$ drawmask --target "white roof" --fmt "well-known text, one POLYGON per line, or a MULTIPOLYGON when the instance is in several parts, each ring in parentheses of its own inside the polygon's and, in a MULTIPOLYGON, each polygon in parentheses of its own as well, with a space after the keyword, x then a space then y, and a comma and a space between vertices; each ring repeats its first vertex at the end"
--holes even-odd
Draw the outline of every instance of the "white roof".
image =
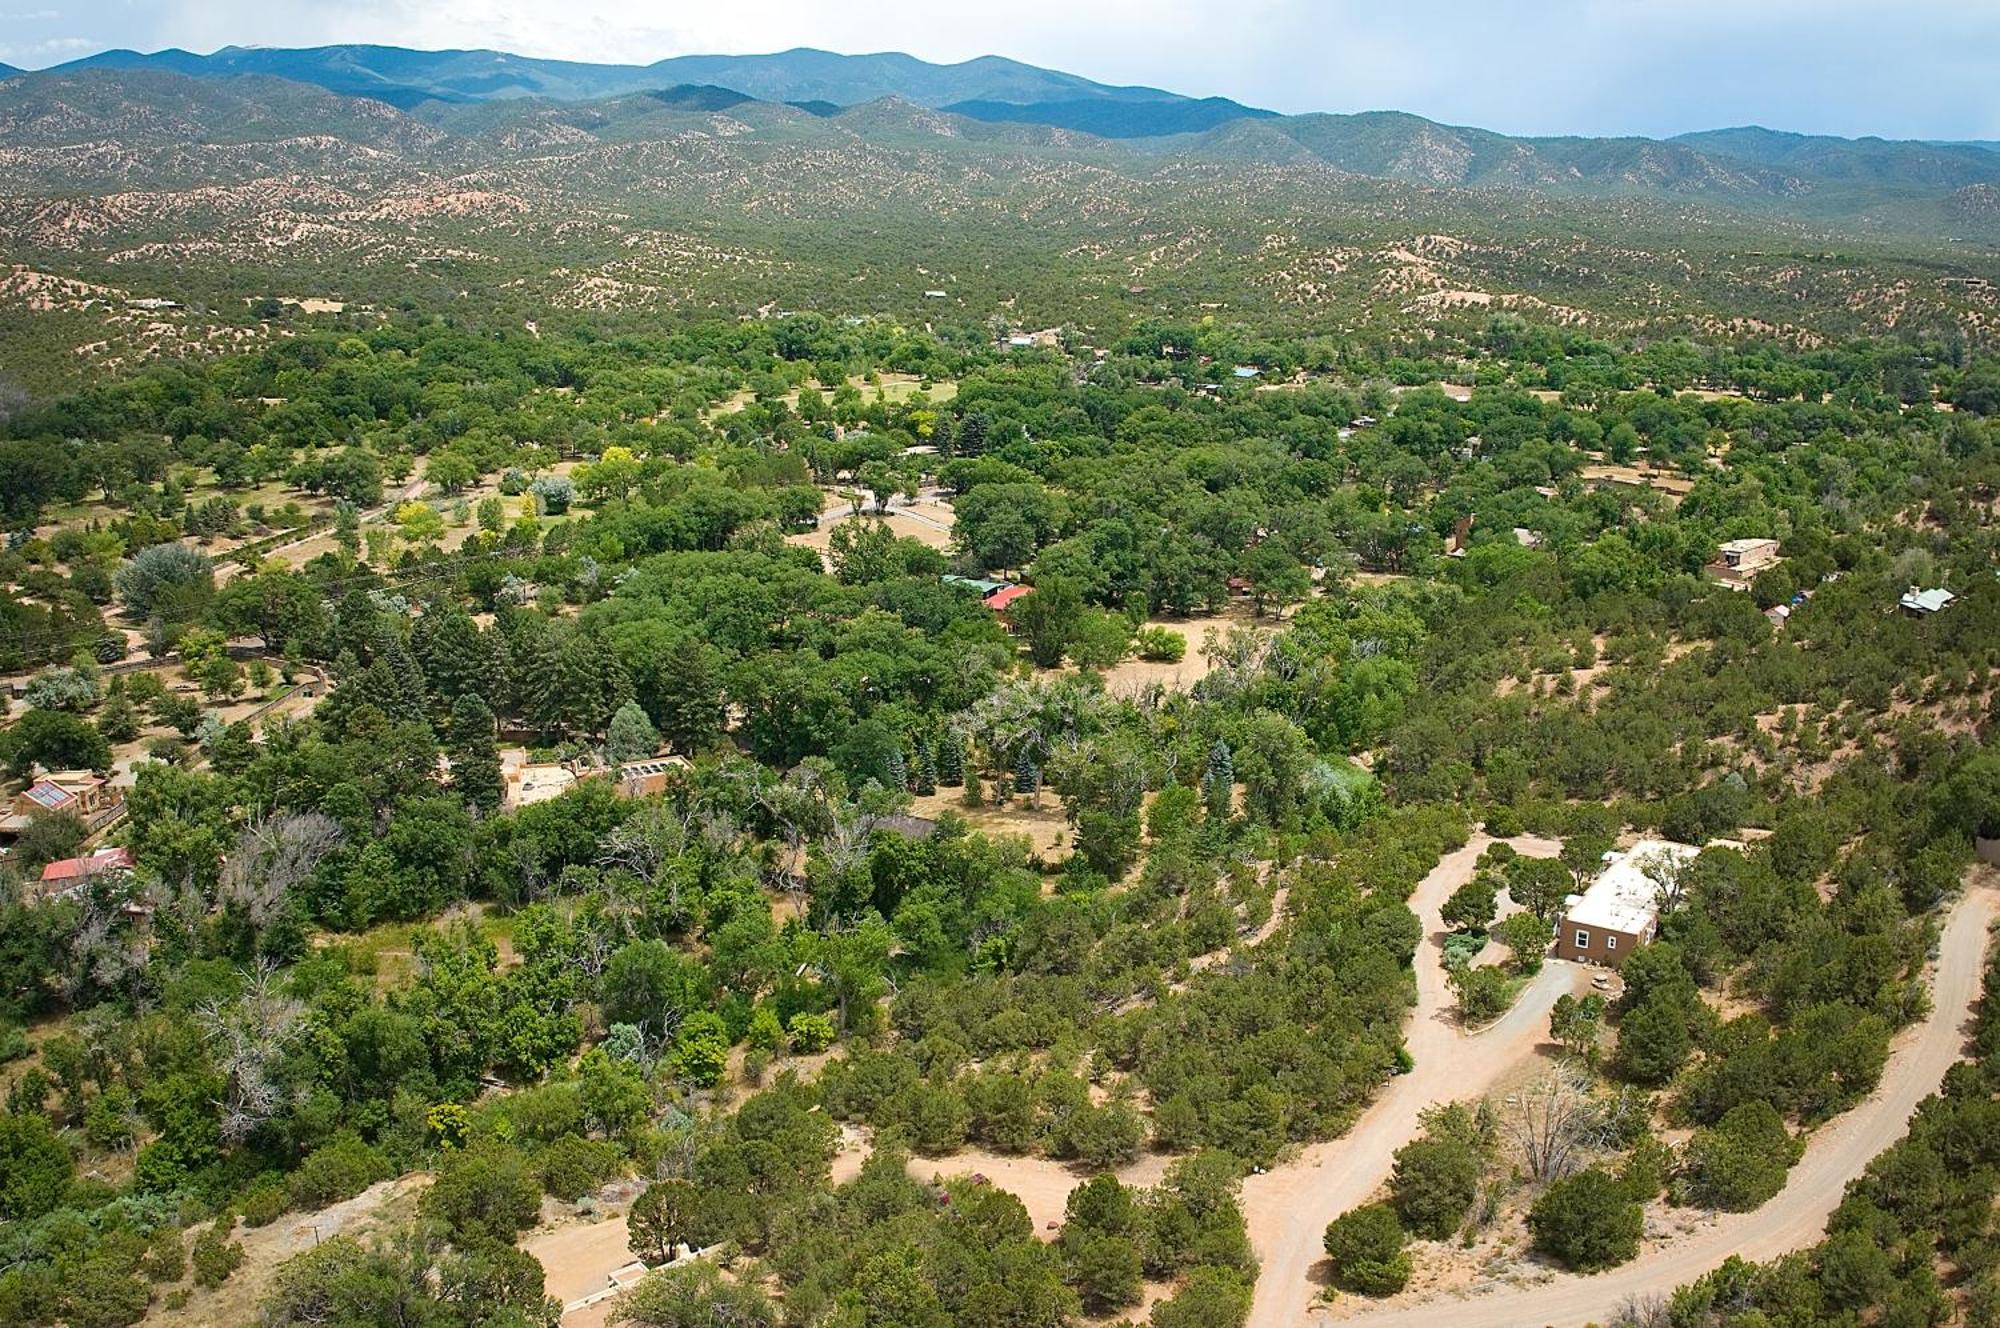
POLYGON ((1625 851, 1607 855, 1604 869, 1581 896, 1573 896, 1565 917, 1566 924, 1586 928, 1594 927, 1635 935, 1646 931, 1656 919, 1659 884, 1649 870, 1668 863, 1679 865, 1698 855, 1698 848, 1670 841, 1648 839, 1639 841, 1625 851))
POLYGON ((1770 538, 1739 538, 1724 542, 1718 546, 1720 551, 1726 553, 1739 553, 1755 552, 1768 547, 1776 547, 1780 541, 1770 538))
POLYGON ((1901 597, 1900 604, 1902 608, 1928 613, 1938 612, 1945 608, 1956 599, 1955 594, 1947 589, 1939 588, 1920 590, 1913 587, 1901 597))

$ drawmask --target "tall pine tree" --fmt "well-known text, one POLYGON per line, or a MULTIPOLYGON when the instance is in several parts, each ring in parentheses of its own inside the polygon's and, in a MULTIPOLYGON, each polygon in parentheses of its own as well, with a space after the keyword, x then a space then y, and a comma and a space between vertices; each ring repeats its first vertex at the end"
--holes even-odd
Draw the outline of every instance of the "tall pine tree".
POLYGON ((460 695, 452 705, 449 728, 449 756, 451 767, 451 787, 468 803, 490 813, 501 805, 503 793, 501 767, 495 737, 495 718, 490 708, 480 695, 468 692, 460 695))

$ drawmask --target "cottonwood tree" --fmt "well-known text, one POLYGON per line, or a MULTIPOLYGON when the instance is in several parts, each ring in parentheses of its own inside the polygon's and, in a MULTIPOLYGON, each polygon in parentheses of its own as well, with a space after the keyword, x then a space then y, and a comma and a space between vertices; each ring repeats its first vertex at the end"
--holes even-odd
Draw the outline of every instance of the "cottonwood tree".
POLYGON ((322 861, 346 839, 340 823, 320 812, 270 814, 249 823, 239 833, 234 847, 223 863, 218 890, 220 904, 237 909, 254 932, 262 933, 283 910, 292 892, 309 880, 322 861))
POLYGON ((1608 1122, 1592 1091, 1589 1075, 1578 1066, 1564 1062, 1553 1067, 1530 1086, 1514 1096, 1502 1119, 1502 1128, 1520 1156, 1528 1173, 1538 1182, 1556 1181, 1573 1173, 1607 1141, 1608 1122))
POLYGON ((222 1137, 233 1144, 245 1140, 284 1106, 285 1090, 277 1071, 297 1026, 303 1005, 284 993, 273 966, 262 963, 245 975, 244 991, 235 1002, 206 1001, 195 1009, 195 1018, 225 1079, 224 1095, 218 1103, 222 1137))

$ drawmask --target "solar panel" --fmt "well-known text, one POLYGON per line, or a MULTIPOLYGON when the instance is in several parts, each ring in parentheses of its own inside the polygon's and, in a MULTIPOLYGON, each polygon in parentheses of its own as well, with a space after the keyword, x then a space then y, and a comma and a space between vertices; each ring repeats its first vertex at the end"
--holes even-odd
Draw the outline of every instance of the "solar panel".
POLYGON ((55 785, 47 783, 39 783, 27 790, 27 798, 46 808, 55 809, 74 799, 74 794, 55 785))

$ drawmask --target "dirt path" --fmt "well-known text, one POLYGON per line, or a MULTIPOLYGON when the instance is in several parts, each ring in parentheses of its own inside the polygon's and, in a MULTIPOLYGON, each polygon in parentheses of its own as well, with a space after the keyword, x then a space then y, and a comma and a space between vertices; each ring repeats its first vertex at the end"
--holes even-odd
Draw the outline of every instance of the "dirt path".
MULTIPOLYGON (((1952 909, 1943 933, 1931 991, 1932 1014, 1899 1036, 1876 1095, 1814 1132, 1783 1193, 1754 1212, 1723 1215, 1688 1238, 1595 1278, 1553 1273, 1536 1285, 1339 1318, 1342 1328, 1462 1328, 1466 1323, 1532 1324, 1571 1328, 1605 1320, 1626 1300, 1662 1297, 1718 1266, 1730 1255, 1764 1262, 1816 1243, 1849 1184, 1880 1153, 1904 1136, 1911 1115, 1964 1053, 1968 1024, 1979 990, 1988 929, 2000 913, 2000 891, 1975 883, 1952 909)), ((1266 1325, 1334 1322, 1330 1314, 1308 1315, 1294 1297, 1295 1312, 1283 1318, 1256 1317, 1252 1323, 1266 1325)))
MULTIPOLYGON (((1454 891, 1473 876, 1480 855, 1494 840, 1477 834, 1462 848, 1446 855, 1417 887, 1409 902, 1425 928, 1414 963, 1419 997, 1406 1038, 1415 1069, 1390 1081, 1346 1136, 1311 1146, 1296 1160, 1245 1181, 1242 1198, 1252 1245, 1262 1263, 1249 1328, 1293 1328, 1306 1321, 1317 1286, 1313 1279, 1326 1223, 1369 1198, 1388 1176, 1394 1151, 1417 1135, 1419 1111, 1433 1103, 1476 1097, 1537 1049, 1545 1037, 1547 1012, 1559 995, 1584 989, 1590 970, 1550 960, 1503 1017, 1473 1034, 1457 1026, 1443 969, 1441 907, 1454 891)), ((1507 841, 1528 856, 1554 856, 1561 848, 1555 841, 1525 836, 1507 841)))

